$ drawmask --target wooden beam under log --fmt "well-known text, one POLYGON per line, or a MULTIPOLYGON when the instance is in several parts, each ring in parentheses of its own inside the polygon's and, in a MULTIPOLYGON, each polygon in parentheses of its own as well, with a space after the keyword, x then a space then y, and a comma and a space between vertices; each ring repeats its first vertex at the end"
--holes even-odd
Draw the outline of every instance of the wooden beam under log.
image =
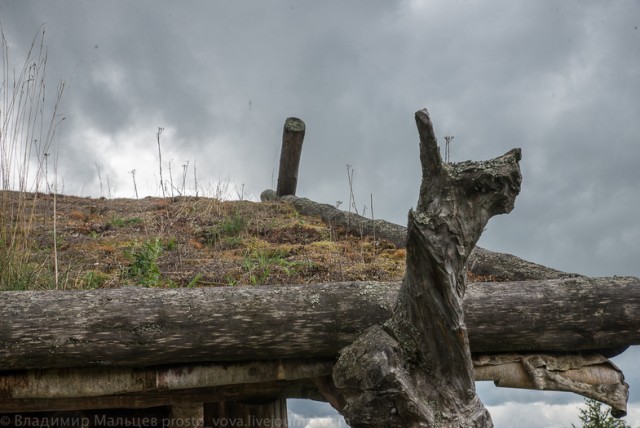
POLYGON ((278 381, 255 384, 230 385, 207 388, 176 390, 168 390, 152 392, 133 393, 103 396, 44 398, 25 398, 0 400, 0 413, 15 413, 53 411, 66 411, 112 409, 140 409, 185 403, 214 403, 224 401, 244 400, 248 397, 268 399, 275 396, 305 399, 324 400, 315 387, 308 379, 302 380, 278 381))
MULTIPOLYGON (((128 408, 146 408, 179 404, 187 402, 206 403, 265 397, 309 398, 322 401, 329 400, 336 389, 330 380, 335 359, 294 359, 290 360, 270 360, 247 362, 195 364, 140 368, 116 367, 100 367, 15 371, 0 375, 0 413, 17 412, 85 410, 128 408)), ((492 380, 499 386, 544 390, 572 391, 610 404, 618 416, 626 413, 627 390, 623 381, 622 373, 605 358, 597 354, 570 355, 518 354, 476 355, 473 362, 475 380, 492 380)), ((344 406, 338 402, 331 402, 336 409, 344 406)))

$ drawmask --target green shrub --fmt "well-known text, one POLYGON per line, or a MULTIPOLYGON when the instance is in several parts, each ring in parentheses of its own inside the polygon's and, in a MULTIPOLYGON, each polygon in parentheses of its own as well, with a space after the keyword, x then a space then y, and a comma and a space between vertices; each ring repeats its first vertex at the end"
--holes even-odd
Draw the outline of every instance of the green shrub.
POLYGON ((101 287, 105 283, 109 276, 101 272, 90 270, 84 276, 82 280, 82 289, 96 289, 101 287))
POLYGON ((288 255, 285 251, 273 250, 263 250, 246 251, 243 256, 242 269, 249 274, 249 282, 253 285, 261 285, 266 283, 272 274, 278 273, 287 277, 294 277, 303 268, 309 264, 305 262, 287 260, 288 255))
POLYGON ((244 232, 247 226, 247 220, 235 212, 231 217, 227 218, 219 224, 201 232, 200 237, 206 244, 213 245, 221 245, 226 248, 234 248, 240 246, 242 242, 240 235, 244 232))
POLYGON ((189 282, 186 287, 189 288, 195 288, 200 280, 202 279, 203 275, 199 273, 197 273, 189 282))
POLYGON ((37 266, 33 266, 24 255, 18 254, 15 247, 8 245, 2 240, 0 240, 0 290, 5 290, 7 291, 32 289, 36 283, 41 270, 37 266))
POLYGON ((126 271, 126 277, 134 280, 140 285, 147 287, 156 287, 162 285, 162 275, 157 263, 163 251, 163 244, 159 238, 155 238, 145 242, 140 245, 135 245, 127 254, 130 260, 130 264, 126 271))

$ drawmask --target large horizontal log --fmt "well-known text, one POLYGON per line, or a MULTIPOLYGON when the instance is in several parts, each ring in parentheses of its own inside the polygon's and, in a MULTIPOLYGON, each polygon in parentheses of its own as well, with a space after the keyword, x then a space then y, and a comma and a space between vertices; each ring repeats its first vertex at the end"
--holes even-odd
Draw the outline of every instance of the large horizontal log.
POLYGON ((558 280, 547 280, 499 283, 484 283, 472 284, 468 290, 469 298, 465 300, 465 312, 468 325, 472 352, 492 353, 497 351, 502 352, 540 351, 565 352, 588 350, 609 350, 608 357, 640 342, 640 294, 640 279, 632 277, 594 278, 580 277, 558 280))
MULTIPOLYGON (((102 366, 120 366, 139 367, 176 363, 228 361, 285 358, 332 358, 370 326, 388 320, 399 289, 399 283, 359 282, 292 286, 235 287, 186 289, 154 289, 131 287, 105 290, 0 292, 0 370, 102 366)), ((636 278, 579 278, 554 280, 496 283, 471 283, 465 298, 465 313, 472 353, 557 351, 562 352, 624 347, 640 343, 640 280, 636 278)))
POLYGON ((76 291, 28 291, 0 293, 0 366, 1 370, 100 366, 109 365, 139 367, 177 363, 250 360, 283 358, 332 357, 370 325, 384 321, 388 317, 398 289, 397 284, 363 283, 324 284, 302 286, 208 287, 193 289, 154 289, 139 287, 76 291))

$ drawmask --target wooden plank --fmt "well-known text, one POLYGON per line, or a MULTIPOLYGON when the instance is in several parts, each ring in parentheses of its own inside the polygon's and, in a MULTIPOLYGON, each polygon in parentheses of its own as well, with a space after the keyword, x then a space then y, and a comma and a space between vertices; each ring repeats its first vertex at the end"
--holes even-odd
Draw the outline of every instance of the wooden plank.
POLYGON ((0 376, 0 389, 3 400, 28 398, 32 399, 51 398, 97 397, 101 396, 164 391, 184 390, 234 385, 244 385, 314 378, 330 374, 333 366, 333 360, 308 360, 269 360, 249 362, 218 364, 195 364, 171 367, 142 368, 138 369, 126 367, 100 367, 36 370, 12 372, 0 376))
POLYGON ((218 387, 183 390, 175 390, 117 395, 88 397, 46 398, 28 398, 0 400, 0 413, 32 412, 39 411, 63 411, 111 409, 141 409, 178 404, 187 402, 198 403, 206 403, 244 399, 248 397, 286 397, 319 400, 324 400, 313 384, 306 380, 292 380, 263 383, 222 386, 218 387))

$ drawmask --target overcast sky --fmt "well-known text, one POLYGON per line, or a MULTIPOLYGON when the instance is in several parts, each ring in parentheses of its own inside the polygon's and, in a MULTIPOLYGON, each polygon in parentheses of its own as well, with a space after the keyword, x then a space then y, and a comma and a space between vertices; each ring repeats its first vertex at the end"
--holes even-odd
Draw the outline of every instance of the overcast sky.
MULTIPOLYGON (((425 107, 430 111, 438 138, 453 134, 452 161, 493 158, 517 146, 523 149, 523 185, 513 213, 492 220, 479 244, 564 270, 593 275, 640 275, 640 226, 636 220, 640 205, 640 4, 637 0, 621 1, 386 1, 139 1, 0 0, 0 20, 10 48, 12 66, 17 67, 39 27, 45 23, 50 91, 62 79, 67 85, 61 109, 66 118, 60 133, 58 178, 65 193, 86 196, 101 196, 96 164, 100 167, 105 193, 120 197, 135 197, 130 171, 135 169, 140 194, 160 196, 156 135, 159 126, 165 129, 161 137, 165 176, 170 162, 175 183, 181 188, 182 165, 188 164, 187 186, 193 192, 193 167, 195 163, 201 194, 215 195, 216 187, 228 183, 227 194, 256 199, 265 188, 275 187, 283 122, 288 115, 302 118, 307 125, 297 194, 324 202, 348 201, 347 163, 354 168, 354 192, 359 206, 368 205, 372 193, 376 217, 405 224, 407 211, 417 201, 420 173, 414 112, 425 107)), ((549 415, 564 426, 576 421, 573 409, 580 398, 570 395, 528 393, 521 395, 481 387, 484 401, 491 405, 497 423, 529 411, 549 415), (525 411, 509 399, 528 403, 525 411)), ((539 416, 531 427, 551 426, 539 416)))

